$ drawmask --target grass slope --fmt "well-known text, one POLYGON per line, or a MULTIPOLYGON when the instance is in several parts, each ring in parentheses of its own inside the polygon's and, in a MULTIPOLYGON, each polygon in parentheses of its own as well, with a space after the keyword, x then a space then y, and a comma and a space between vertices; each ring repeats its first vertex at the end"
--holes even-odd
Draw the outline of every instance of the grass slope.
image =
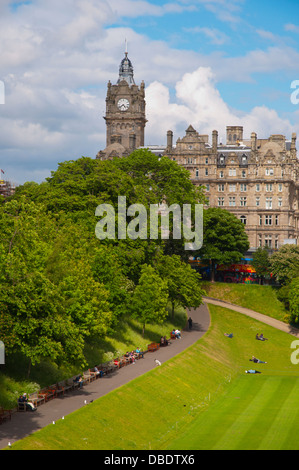
POLYGON ((298 381, 299 373, 298 366, 292 364, 290 360, 292 337, 286 334, 236 312, 210 305, 212 321, 211 328, 201 340, 181 354, 128 384, 97 400, 85 407, 23 440, 13 444, 12 449, 97 449, 110 450, 123 449, 127 450, 158 449, 201 449, 260 448, 287 448, 298 449, 299 445, 292 436, 298 435, 299 425, 297 414, 299 407, 298 381), (253 355, 268 362, 254 367, 262 371, 262 375, 246 375, 245 369, 254 368, 249 358, 253 355), (255 341, 256 332, 262 332, 270 340, 265 342, 255 341), (223 333, 234 331, 234 339, 226 338, 223 333))
POLYGON ((288 322, 289 316, 289 312, 287 312, 282 302, 279 301, 277 297, 277 287, 268 286, 240 284, 216 282, 214 283, 203 281, 202 286, 205 290, 208 296, 211 297, 227 301, 236 305, 251 309, 263 314, 267 315, 278 320, 288 322))

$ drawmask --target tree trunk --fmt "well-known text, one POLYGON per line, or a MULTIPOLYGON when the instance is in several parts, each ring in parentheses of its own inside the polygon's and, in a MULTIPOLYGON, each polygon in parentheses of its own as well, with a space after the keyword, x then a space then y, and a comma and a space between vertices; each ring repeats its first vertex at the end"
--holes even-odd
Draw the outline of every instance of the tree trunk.
POLYGON ((215 264, 212 259, 211 264, 211 282, 214 283, 215 281, 215 264))
POLYGON ((31 369, 31 359, 29 359, 29 362, 27 374, 27 375, 28 380, 30 375, 31 369))

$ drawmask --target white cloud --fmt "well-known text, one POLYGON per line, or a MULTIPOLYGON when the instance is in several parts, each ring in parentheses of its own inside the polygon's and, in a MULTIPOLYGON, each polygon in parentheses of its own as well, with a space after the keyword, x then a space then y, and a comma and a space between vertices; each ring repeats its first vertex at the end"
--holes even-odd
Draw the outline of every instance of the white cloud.
POLYGON ((168 87, 158 82, 151 83, 146 90, 148 123, 147 134, 147 145, 153 144, 155 138, 158 144, 165 143, 167 130, 172 130, 176 138, 184 136, 186 128, 191 124, 199 133, 211 135, 213 129, 217 129, 220 137, 225 135, 226 125, 242 125, 244 129, 244 137, 249 139, 251 132, 257 132, 260 138, 264 138, 276 133, 282 133, 289 137, 294 130, 294 125, 287 119, 281 118, 275 110, 262 106, 254 107, 250 112, 245 113, 240 110, 232 110, 222 98, 215 85, 215 77, 210 68, 201 67, 191 73, 186 73, 176 86, 176 103, 171 102, 168 87))
MULTIPOLYGON (((1 77, 5 85, 5 105, 1 105, 0 132, 0 164, 8 178, 20 182, 51 175, 49 169, 56 170, 58 162, 79 157, 83 155, 94 157, 106 144, 106 132, 104 118, 107 80, 117 83, 119 65, 123 56, 126 37, 129 47, 129 56, 133 63, 135 80, 138 85, 143 79, 146 85, 147 123, 145 136, 147 144, 165 143, 167 130, 171 129, 182 137, 188 125, 192 124, 199 132, 206 133, 215 128, 221 131, 227 125, 248 123, 248 129, 266 133, 283 132, 289 131, 292 114, 286 119, 280 118, 276 112, 267 108, 253 108, 247 115, 239 109, 231 109, 216 89, 216 83, 225 80, 232 82, 251 82, 255 73, 263 73, 271 75, 274 71, 297 72, 299 53, 293 48, 281 45, 263 50, 253 50, 237 57, 214 52, 209 55, 202 54, 196 50, 181 50, 172 48, 166 41, 154 40, 130 27, 130 19, 141 18, 146 21, 151 17, 165 16, 169 13, 210 9, 224 20, 226 14, 237 20, 243 0, 177 0, 154 3, 142 0, 36 0, 29 2, 1 0, 0 9, 1 77), (13 3, 19 3, 18 8, 10 9, 13 3)), ((228 38, 217 27, 198 24, 198 32, 211 41, 220 45, 228 38)), ((288 27, 291 32, 297 30, 294 25, 288 27)))

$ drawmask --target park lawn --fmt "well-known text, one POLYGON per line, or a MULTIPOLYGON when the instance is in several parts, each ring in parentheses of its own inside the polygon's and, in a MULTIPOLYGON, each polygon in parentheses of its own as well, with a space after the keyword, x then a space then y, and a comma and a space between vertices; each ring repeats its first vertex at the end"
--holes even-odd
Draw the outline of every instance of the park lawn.
POLYGON ((254 375, 240 376, 233 385, 220 399, 198 418, 194 421, 186 433, 173 442, 168 448, 172 450, 176 449, 185 450, 189 449, 198 450, 298 450, 299 446, 298 439, 298 433, 299 427, 298 423, 299 411, 298 407, 299 401, 298 397, 299 377, 285 377, 254 375))
POLYGON ((290 362, 292 336, 231 310, 210 305, 211 327, 202 339, 182 353, 153 370, 73 413, 30 436, 12 445, 11 449, 48 449, 136 450, 183 449, 242 448, 246 445, 258 447, 263 439, 265 447, 298 449, 299 445, 292 436, 298 435, 299 422, 296 418, 299 407, 298 381, 299 373, 298 366, 290 362), (259 375, 244 374, 247 368, 257 368, 263 372, 259 375), (254 339, 257 332, 263 332, 268 341, 261 342, 254 339), (255 365, 249 359, 254 355, 268 363, 255 365), (233 331, 234 339, 227 338, 223 333, 233 331), (259 425, 261 417, 267 417, 266 421, 259 425))
POLYGON ((201 286, 205 289, 207 296, 226 301, 258 312, 269 316, 278 320, 288 322, 288 313, 282 302, 277 299, 277 288, 268 285, 246 284, 241 284, 217 282, 213 283, 207 281, 203 281, 201 286))

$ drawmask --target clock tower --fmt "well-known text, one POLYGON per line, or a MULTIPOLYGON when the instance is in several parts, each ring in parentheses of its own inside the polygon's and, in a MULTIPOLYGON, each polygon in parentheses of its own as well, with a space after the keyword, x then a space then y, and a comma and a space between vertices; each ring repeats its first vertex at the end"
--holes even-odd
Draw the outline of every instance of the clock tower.
POLYGON ((145 115, 145 86, 142 80, 140 87, 134 83, 133 67, 126 51, 125 56, 121 62, 119 69, 119 75, 117 83, 113 86, 109 80, 107 88, 106 105, 106 114, 104 118, 106 122, 106 149, 97 153, 97 158, 106 159, 128 155, 137 148, 144 145, 144 130, 147 121, 145 115))

